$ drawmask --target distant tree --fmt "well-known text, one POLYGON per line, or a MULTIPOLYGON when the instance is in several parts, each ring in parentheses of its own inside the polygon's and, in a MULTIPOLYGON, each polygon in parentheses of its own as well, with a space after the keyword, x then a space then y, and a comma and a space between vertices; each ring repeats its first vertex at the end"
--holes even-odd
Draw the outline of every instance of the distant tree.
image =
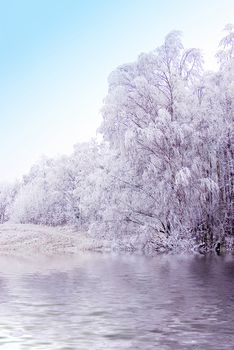
POLYGON ((9 214, 10 208, 14 200, 18 190, 18 185, 16 182, 15 184, 1 183, 0 186, 0 224, 2 224, 7 221, 9 220, 9 214))

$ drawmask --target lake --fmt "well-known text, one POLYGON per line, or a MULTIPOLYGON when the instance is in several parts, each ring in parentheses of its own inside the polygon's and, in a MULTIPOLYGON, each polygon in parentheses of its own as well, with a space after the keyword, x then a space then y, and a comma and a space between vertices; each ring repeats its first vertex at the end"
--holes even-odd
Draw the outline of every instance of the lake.
POLYGON ((234 346, 234 257, 230 255, 223 256, 209 255, 182 256, 164 255, 149 257, 130 255, 109 255, 93 253, 82 254, 78 256, 28 257, 0 256, 0 346, 2 350, 30 349, 47 350, 53 349, 68 350, 138 349, 147 350, 153 349, 164 350, 233 350, 234 346))

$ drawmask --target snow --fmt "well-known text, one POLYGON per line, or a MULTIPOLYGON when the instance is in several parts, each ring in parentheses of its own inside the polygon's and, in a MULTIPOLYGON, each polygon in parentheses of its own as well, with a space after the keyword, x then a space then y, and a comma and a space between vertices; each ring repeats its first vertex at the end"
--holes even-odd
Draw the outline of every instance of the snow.
POLYGON ((108 239, 91 237, 88 233, 79 231, 73 226, 53 227, 41 225, 25 224, 10 224, 6 223, 1 225, 0 226, 0 255, 15 255, 20 256, 41 255, 72 254, 79 253, 83 251, 100 252, 122 251, 149 254, 149 252, 142 248, 146 246, 145 242, 137 242, 137 236, 124 239, 108 239))
POLYGON ((178 32, 173 32, 168 35, 163 45, 150 53, 141 55, 135 62, 120 66, 111 74, 108 93, 102 110, 103 121, 99 129, 104 141, 100 143, 96 140, 74 146, 74 152, 70 155, 51 159, 43 157, 40 162, 36 163, 21 181, 10 185, 0 184, 0 223, 23 224, 2 227, 2 251, 17 251, 74 252, 78 250, 99 250, 152 251, 188 249, 206 245, 205 251, 212 250, 217 242, 227 242, 226 246, 230 246, 233 235, 233 193, 232 189, 234 130, 233 126, 234 104, 234 33, 229 25, 227 35, 221 42, 221 50, 218 54, 220 65, 219 72, 202 72, 202 56, 197 49, 184 49, 178 32), (65 225, 76 225, 77 229, 73 228, 65 225), (31 222, 38 226, 28 225, 31 222))
POLYGON ((72 226, 60 227, 53 227, 29 224, 4 224, 0 226, 0 254, 20 254, 28 255, 44 253, 46 254, 67 253, 73 253, 79 250, 85 250, 91 247, 92 240, 87 237, 84 233, 78 232, 72 226))
POLYGON ((73 226, 53 227, 43 225, 25 224, 12 224, 6 223, 0 225, 0 255, 18 255, 22 256, 39 255, 73 254, 82 252, 83 251, 100 252, 121 251, 134 251, 138 248, 132 246, 127 239, 126 243, 122 240, 118 241, 108 239, 91 237, 88 233, 80 231, 73 226))

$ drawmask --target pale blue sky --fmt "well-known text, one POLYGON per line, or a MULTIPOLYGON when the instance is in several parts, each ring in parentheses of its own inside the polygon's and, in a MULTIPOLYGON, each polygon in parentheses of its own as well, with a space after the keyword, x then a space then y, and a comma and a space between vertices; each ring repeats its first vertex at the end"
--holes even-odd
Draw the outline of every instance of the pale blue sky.
POLYGON ((202 48, 209 67, 214 67, 214 62, 211 58, 218 44, 222 30, 226 23, 234 22, 234 0, 228 0, 116 0, 0 0, 0 118, 0 157, 1 163, 0 180, 10 180, 21 177, 42 154, 50 156, 72 152, 73 143, 86 140, 95 135, 95 131, 100 123, 101 117, 99 111, 107 91, 107 77, 116 66, 136 59, 139 53, 149 51, 160 45, 168 32, 175 29, 183 31, 184 45, 202 48))

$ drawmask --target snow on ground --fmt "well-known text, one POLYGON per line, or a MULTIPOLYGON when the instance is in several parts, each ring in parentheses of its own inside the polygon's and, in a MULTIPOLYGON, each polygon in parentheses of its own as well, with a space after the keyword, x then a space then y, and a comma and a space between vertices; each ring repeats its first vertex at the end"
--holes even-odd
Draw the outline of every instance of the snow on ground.
POLYGON ((45 254, 64 253, 74 253, 80 250, 99 250, 104 248, 99 243, 88 237, 83 233, 79 232, 72 227, 52 227, 28 224, 4 224, 0 226, 0 254, 20 254, 27 255, 45 253, 45 254))
POLYGON ((23 253, 27 254, 39 252, 49 252, 47 253, 69 251, 77 245, 77 238, 75 234, 71 232, 66 233, 64 229, 60 229, 36 225, 22 224, 4 224, 0 226, 0 253, 23 253))
POLYGON ((57 227, 52 227, 40 225, 26 224, 10 224, 6 223, 0 225, 0 254, 3 255, 7 254, 30 256, 28 255, 45 254, 49 255, 61 253, 75 253, 81 251, 99 251, 103 252, 118 251, 128 251, 132 252, 138 249, 128 239, 119 241, 103 239, 99 239, 91 237, 86 233, 82 232, 71 226, 57 227))

